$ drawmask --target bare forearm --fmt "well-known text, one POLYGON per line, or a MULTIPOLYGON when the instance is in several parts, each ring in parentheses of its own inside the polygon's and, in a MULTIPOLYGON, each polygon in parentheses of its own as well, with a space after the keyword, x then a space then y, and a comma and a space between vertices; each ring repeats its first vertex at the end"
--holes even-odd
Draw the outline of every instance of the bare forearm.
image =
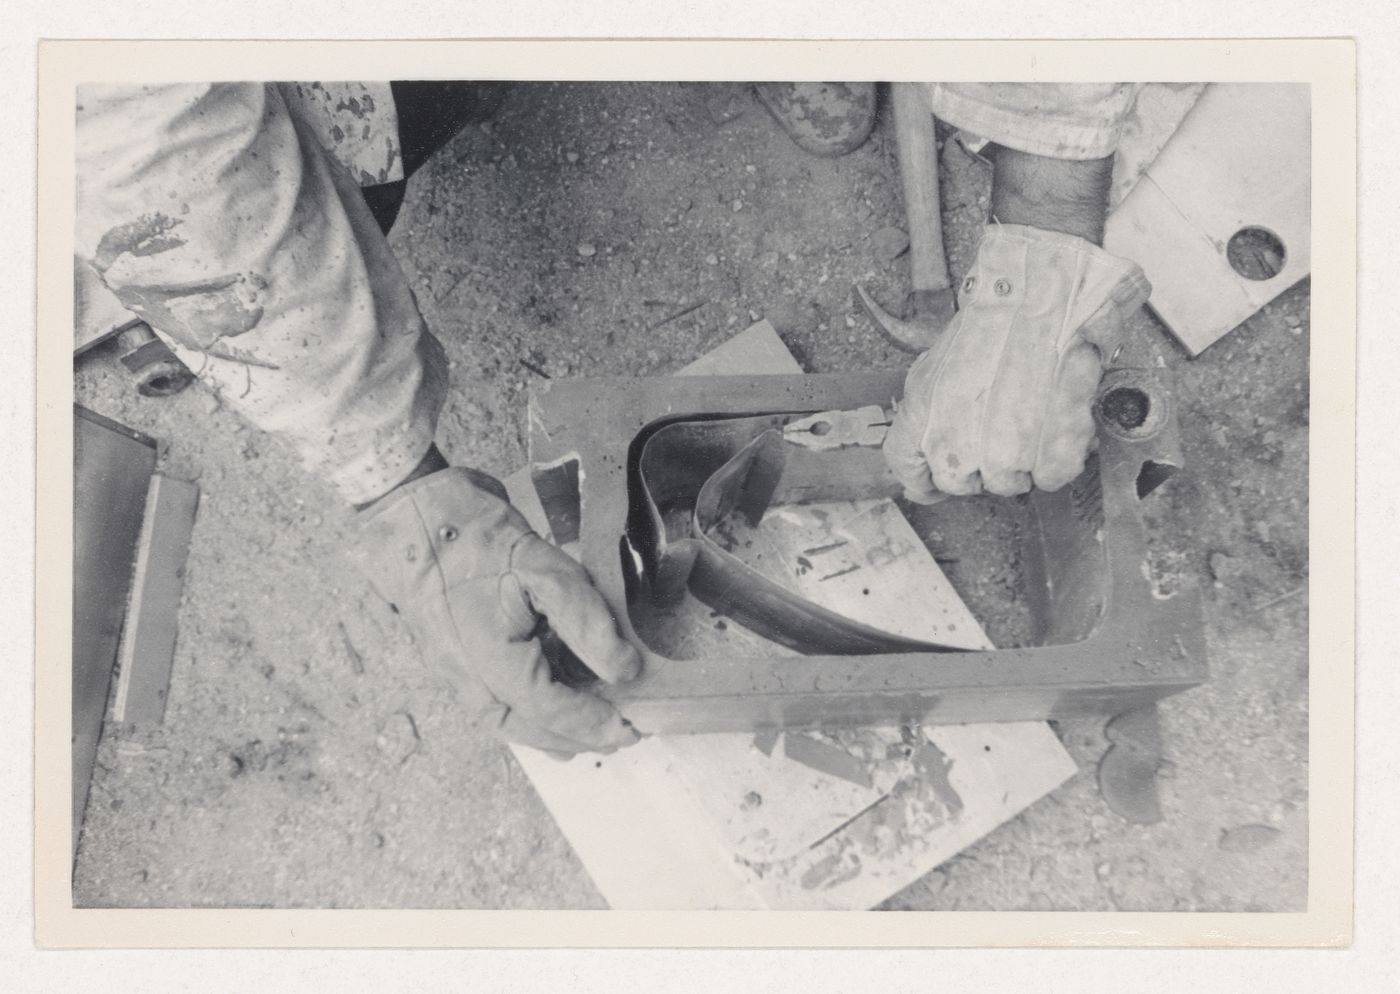
POLYGON ((1002 146, 994 146, 992 153, 994 167, 990 212, 995 222, 1017 224, 1075 235, 1098 245, 1102 244, 1113 163, 1113 157, 1089 160, 1068 160, 1030 154, 1002 146))

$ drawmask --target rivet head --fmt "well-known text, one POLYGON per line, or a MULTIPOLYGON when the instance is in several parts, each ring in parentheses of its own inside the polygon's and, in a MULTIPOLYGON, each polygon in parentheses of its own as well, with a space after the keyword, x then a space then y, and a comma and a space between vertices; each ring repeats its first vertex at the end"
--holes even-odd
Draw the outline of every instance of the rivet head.
POLYGON ((999 296, 1005 296, 1011 293, 1012 289, 1010 281, 1004 278, 999 278, 994 285, 994 291, 999 296))
POLYGON ((970 276, 965 278, 962 289, 963 289, 964 293, 971 293, 975 287, 976 281, 974 277, 970 276))
POLYGON ((452 525, 444 525, 439 530, 439 536, 443 542, 451 542, 456 540, 459 535, 458 529, 452 525))

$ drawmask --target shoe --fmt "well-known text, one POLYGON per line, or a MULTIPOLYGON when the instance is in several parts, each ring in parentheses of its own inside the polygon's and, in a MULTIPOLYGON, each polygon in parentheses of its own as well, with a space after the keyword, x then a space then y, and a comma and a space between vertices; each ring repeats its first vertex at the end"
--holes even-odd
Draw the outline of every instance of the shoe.
POLYGON ((756 83, 755 90, 758 98, 797 145, 811 154, 827 157, 844 155, 859 147, 871 134, 876 118, 877 104, 876 83, 822 82, 756 83))

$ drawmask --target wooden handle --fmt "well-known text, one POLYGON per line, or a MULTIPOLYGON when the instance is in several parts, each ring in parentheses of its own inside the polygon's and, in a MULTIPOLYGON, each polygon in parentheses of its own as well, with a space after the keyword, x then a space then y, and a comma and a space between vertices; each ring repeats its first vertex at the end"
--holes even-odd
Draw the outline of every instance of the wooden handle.
POLYGON ((891 85, 897 152, 908 222, 912 288, 914 292, 947 289, 951 284, 942 236, 937 154, 933 116, 928 102, 925 84, 896 82, 891 85))

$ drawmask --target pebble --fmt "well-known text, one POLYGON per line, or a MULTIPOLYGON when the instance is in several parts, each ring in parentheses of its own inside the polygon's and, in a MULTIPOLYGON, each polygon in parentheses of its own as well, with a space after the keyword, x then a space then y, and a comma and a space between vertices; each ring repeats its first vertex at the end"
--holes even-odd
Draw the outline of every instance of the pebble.
POLYGON ((566 161, 572 164, 577 163, 580 157, 577 152, 570 151, 565 154, 566 161))
POLYGON ((711 253, 705 257, 705 263, 708 265, 714 266, 718 264, 719 260, 717 254, 711 253))
POLYGON ((744 205, 743 204, 742 200, 734 199, 731 205, 732 209, 735 213, 742 211, 744 205))
POLYGON ((212 414, 216 412, 221 405, 218 396, 212 392, 207 392, 203 399, 203 408, 206 413, 212 414))
POLYGON ((845 318, 845 323, 847 328, 852 328, 856 327, 856 322, 853 316, 847 315, 845 318))
POLYGON ((1217 845, 1223 852, 1251 852, 1273 843, 1281 833, 1273 826, 1261 824, 1248 824, 1222 831, 1217 845))
POLYGON ((909 246, 909 237, 903 230, 892 226, 888 226, 877 230, 871 237, 872 251, 876 258, 885 262, 890 262, 905 252, 909 246))
POLYGON ((596 248, 592 243, 585 242, 578 245, 577 251, 580 256, 587 258, 594 256, 596 253, 596 248))
POLYGON ((1214 585, 1219 588, 1228 586, 1240 578, 1241 568, 1235 558, 1224 552, 1217 551, 1211 553, 1208 558, 1208 568, 1214 581, 1214 585))

